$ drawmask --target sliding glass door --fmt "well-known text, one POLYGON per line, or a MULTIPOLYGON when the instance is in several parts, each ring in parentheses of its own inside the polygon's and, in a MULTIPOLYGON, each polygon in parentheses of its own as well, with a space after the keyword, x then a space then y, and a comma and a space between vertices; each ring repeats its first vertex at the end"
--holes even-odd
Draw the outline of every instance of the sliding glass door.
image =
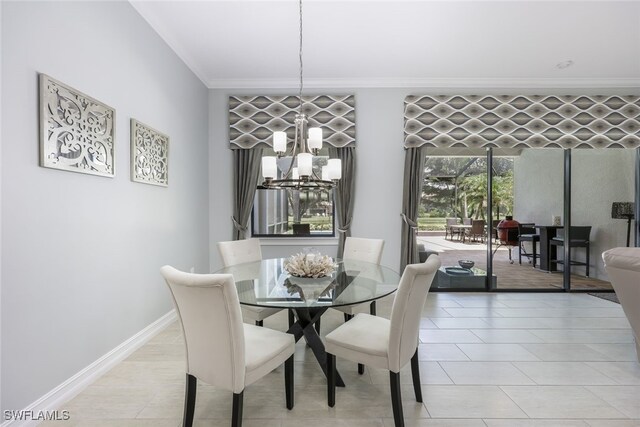
POLYGON ((539 149, 525 148, 517 151, 505 152, 490 149, 485 156, 470 156, 467 149, 445 156, 427 153, 422 203, 420 211, 418 240, 423 258, 432 253, 439 253, 443 266, 432 286, 436 290, 561 291, 565 290, 602 291, 611 290, 601 258, 602 252, 613 247, 627 245, 627 234, 630 246, 635 246, 636 224, 632 217, 635 210, 637 188, 636 183, 637 151, 633 149, 539 149), (564 245, 565 226, 568 221, 571 244, 568 252, 564 245), (488 273, 494 276, 489 283, 488 273))

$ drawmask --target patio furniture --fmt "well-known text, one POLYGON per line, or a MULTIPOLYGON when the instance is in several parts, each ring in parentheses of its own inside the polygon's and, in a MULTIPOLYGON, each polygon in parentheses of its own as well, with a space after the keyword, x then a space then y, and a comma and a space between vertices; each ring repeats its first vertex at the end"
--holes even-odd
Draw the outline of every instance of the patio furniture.
POLYGON ((452 240, 454 235, 459 235, 459 229, 455 228, 455 227, 458 223, 458 222, 457 218, 446 218, 445 234, 445 238, 446 240, 448 235, 452 240))
POLYGON ((232 426, 240 427, 242 423, 243 395, 245 388, 284 364, 286 406, 290 411, 294 405, 294 369, 293 356, 295 349, 294 335, 243 323, 238 294, 233 276, 229 274, 193 274, 182 272, 170 266, 164 266, 160 270, 170 290, 183 332, 187 353, 186 374, 186 384, 183 426, 191 427, 193 423, 198 378, 206 383, 233 393, 232 416, 232 426))
MULTIPOLYGON (((586 277, 589 277, 590 244, 590 240, 591 226, 571 226, 571 240, 569 244, 569 248, 584 247, 586 250, 586 258, 585 262, 577 261, 571 259, 569 269, 571 265, 584 266, 586 267, 586 277)), ((551 246, 564 246, 565 242, 564 237, 564 229, 558 230, 557 236, 553 238, 549 242, 551 246)), ((564 265, 565 261, 561 259, 552 259, 550 262, 557 265, 558 264, 564 265)))
POLYGON ((416 401, 422 403, 422 396, 419 369, 418 349, 420 318, 429 290, 430 285, 437 270, 440 266, 440 258, 432 255, 425 263, 407 265, 403 274, 393 303, 390 320, 362 313, 358 314, 354 319, 340 326, 326 336, 328 380, 327 394, 329 407, 334 407, 336 400, 335 378, 336 356, 355 362, 389 371, 392 404, 395 426, 400 427, 404 426, 400 381, 400 370, 411 361, 412 376, 416 401))
POLYGON ((524 255, 532 260, 533 266, 535 269, 536 265, 536 259, 540 257, 539 253, 537 251, 537 244, 540 240, 540 235, 536 233, 535 223, 520 223, 518 226, 519 254, 519 264, 522 264, 522 255, 524 255), (524 247, 524 242, 531 242, 532 246, 531 254, 527 253, 526 249, 524 247))
POLYGON ((615 292, 619 299, 620 303, 633 331, 636 347, 636 355, 640 363, 640 248, 624 248, 618 247, 604 252, 602 256, 605 264, 605 268, 615 292))
POLYGON ((543 225, 536 225, 535 228, 537 229, 540 236, 540 246, 539 269, 543 271, 556 271, 558 266, 550 261, 557 258, 557 246, 550 244, 551 239, 555 237, 560 229, 561 231, 564 226, 550 225, 545 226, 543 225))
POLYGON ((467 238, 472 239, 476 242, 479 237, 483 243, 485 238, 485 224, 486 224, 485 220, 472 220, 471 227, 464 231, 464 235, 463 242, 465 242, 467 238))

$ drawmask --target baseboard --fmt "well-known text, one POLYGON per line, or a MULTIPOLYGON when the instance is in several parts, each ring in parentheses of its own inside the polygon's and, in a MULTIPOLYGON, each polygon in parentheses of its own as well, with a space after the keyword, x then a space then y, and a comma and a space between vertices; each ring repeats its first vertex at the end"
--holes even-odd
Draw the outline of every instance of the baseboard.
MULTIPOLYGON (((64 403, 70 400, 92 383, 143 345, 158 333, 163 330, 177 318, 175 310, 171 311, 94 362, 90 365, 49 392, 24 409, 27 413, 35 415, 41 412, 50 413, 63 407, 64 403)), ((33 427, 42 421, 35 420, 9 420, 2 423, 0 427, 33 427)))

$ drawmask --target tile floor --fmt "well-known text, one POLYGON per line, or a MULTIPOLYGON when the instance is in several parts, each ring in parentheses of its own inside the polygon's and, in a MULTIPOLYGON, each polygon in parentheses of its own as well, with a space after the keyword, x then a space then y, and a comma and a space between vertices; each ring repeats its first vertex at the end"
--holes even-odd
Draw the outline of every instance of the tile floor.
MULTIPOLYGON (((632 333, 620 305, 584 294, 460 293, 431 293, 423 311, 419 352, 424 404, 415 403, 409 368, 402 371, 404 410, 407 427, 607 427, 640 426, 640 365, 637 361, 632 333)), ((181 425, 184 377, 184 349, 179 325, 174 323, 63 407, 70 411, 71 419, 66 422, 52 422, 43 426, 105 426, 176 427, 181 425)), ((263 427, 393 427, 387 371, 369 369, 360 377, 354 364, 338 360, 338 367, 347 384, 345 389, 338 388, 336 408, 327 408, 325 380, 309 349, 300 341, 295 357, 295 409, 285 410, 283 372, 280 368, 245 390, 244 427, 263 427)), ((231 394, 199 383, 195 427, 230 425, 231 394)), ((342 324, 342 314, 330 309, 323 318, 323 334, 342 324)), ((281 330, 286 328, 286 312, 265 320, 265 326, 281 330)), ((389 316, 391 298, 378 302, 378 315, 389 316)))

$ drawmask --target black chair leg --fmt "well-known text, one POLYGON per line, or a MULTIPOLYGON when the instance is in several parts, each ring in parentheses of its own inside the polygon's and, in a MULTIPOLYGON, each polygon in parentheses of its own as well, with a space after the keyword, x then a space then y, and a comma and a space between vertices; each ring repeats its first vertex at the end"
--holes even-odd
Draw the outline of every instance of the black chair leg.
POLYGON ((243 391, 237 394, 234 392, 233 397, 232 421, 231 426, 234 427, 242 427, 243 405, 243 391))
POLYGON ((315 323, 315 328, 318 335, 320 335, 321 325, 321 319, 319 318, 315 323))
POLYGON ((285 367, 284 371, 285 377, 285 384, 286 406, 289 411, 294 407, 294 357, 293 355, 285 361, 285 367))
POLYGON ((395 426, 396 427, 404 427, 404 419, 403 414, 401 393, 400 380, 400 374, 390 371, 390 384, 392 404, 395 426))
POLYGON ((519 263, 521 266, 522 256, 522 243, 520 243, 518 253, 519 263))
POLYGON ((533 247, 532 251, 533 257, 533 266, 535 269, 536 265, 537 252, 536 249, 536 243, 535 239, 532 243, 532 247, 533 247))
POLYGON ((590 247, 589 243, 587 243, 586 248, 586 277, 589 277, 589 273, 590 255, 590 247))
POLYGON ((261 327, 263 326, 263 321, 261 320, 257 320, 256 322, 255 320, 255 325, 261 327))
POLYGON ((335 355, 328 353, 326 354, 327 360, 327 375, 328 407, 335 407, 335 399, 336 377, 336 359, 335 355))
POLYGON ((362 364, 358 363, 358 373, 361 375, 363 375, 365 370, 365 366, 362 364))
POLYGON ((372 316, 376 316, 376 301, 372 301, 370 305, 370 313, 372 316))
POLYGON ((414 389, 415 396, 417 402, 423 402, 421 390, 421 385, 419 367, 418 350, 417 348, 411 360, 411 365, 412 377, 414 389))
POLYGON ((192 427, 193 423, 194 414, 197 388, 197 378, 189 374, 186 374, 185 401, 184 408, 184 412, 183 427, 192 427))
POLYGON ((344 321, 347 322, 349 320, 350 320, 349 314, 345 313, 343 313, 344 317, 344 321))

